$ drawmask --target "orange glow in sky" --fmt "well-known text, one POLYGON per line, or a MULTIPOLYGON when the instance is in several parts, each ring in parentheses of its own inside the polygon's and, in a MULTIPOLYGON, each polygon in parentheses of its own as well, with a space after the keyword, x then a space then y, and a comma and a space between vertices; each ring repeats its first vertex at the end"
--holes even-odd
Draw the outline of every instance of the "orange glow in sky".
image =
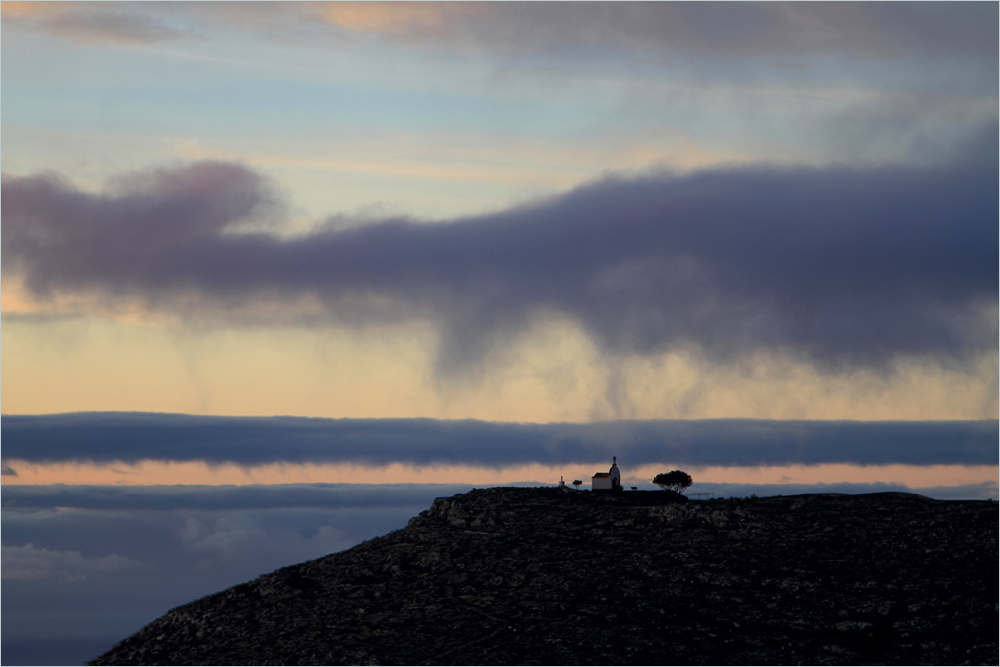
MULTIPOLYGON (((588 489, 593 472, 608 470, 606 463, 547 466, 537 464, 497 468, 469 466, 413 466, 396 463, 383 467, 342 464, 274 464, 252 467, 242 467, 230 464, 211 466, 202 462, 169 462, 145 461, 135 464, 34 464, 10 459, 5 463, 17 471, 17 476, 4 476, 4 484, 172 485, 179 484, 222 485, 313 483, 435 483, 485 485, 499 485, 529 482, 556 485, 561 475, 567 484, 578 478, 588 489)), ((700 490, 709 492, 711 483, 769 484, 864 483, 900 483, 912 488, 974 484, 997 480, 1000 469, 996 466, 933 465, 929 466, 897 465, 863 466, 848 464, 748 467, 684 467, 693 477, 700 490)), ((655 474, 679 467, 673 464, 654 464, 628 469, 623 465, 623 485, 653 488, 651 480, 655 474)))

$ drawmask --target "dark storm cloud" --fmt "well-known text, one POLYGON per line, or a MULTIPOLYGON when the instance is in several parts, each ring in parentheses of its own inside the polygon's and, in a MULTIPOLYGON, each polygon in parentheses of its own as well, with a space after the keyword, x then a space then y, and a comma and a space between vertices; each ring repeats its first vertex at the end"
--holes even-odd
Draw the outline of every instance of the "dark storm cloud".
POLYGON ((197 286, 198 276, 184 275, 199 260, 195 254, 184 257, 169 251, 181 247, 194 252, 199 242, 217 240, 228 225, 255 218, 275 205, 265 178, 239 165, 207 161, 180 168, 129 173, 115 180, 105 195, 92 195, 78 190, 56 174, 47 173, 21 178, 3 178, 3 195, 14 195, 4 203, 3 273, 23 271, 31 292, 46 296, 54 289, 70 290, 66 280, 83 280, 79 288, 98 287, 113 292, 119 291, 110 284, 122 280, 120 292, 165 283, 179 289, 188 284, 197 286), (76 267, 62 272, 48 262, 72 262, 76 267), (101 271, 100 265, 107 264, 110 272, 101 271))
MULTIPOLYGON (((211 162, 128 175, 106 194, 86 194, 52 174, 4 178, 3 271, 23 276, 27 288, 40 297, 61 293, 90 293, 106 299, 138 298, 150 307, 222 317, 241 308, 244 316, 262 301, 278 305, 305 296, 317 297, 325 310, 310 317, 354 324, 431 318, 441 328, 441 367, 457 367, 480 358, 497 341, 508 340, 542 313, 560 313, 580 322, 604 351, 650 353, 692 346, 714 359, 731 359, 755 350, 777 350, 810 360, 823 370, 859 365, 885 369, 899 354, 956 359, 997 347, 997 176, 996 160, 932 169, 876 168, 777 169, 764 167, 707 171, 687 176, 610 177, 555 198, 493 214, 438 223, 391 219, 345 229, 330 224, 302 237, 280 237, 264 233, 236 233, 233 227, 280 214, 264 178, 240 165, 211 162)), ((288 322, 289 313, 266 315, 259 307, 257 316, 288 322)))
POLYGON ((997 465, 998 421, 909 422, 793 421, 747 420, 743 419, 630 421, 583 424, 529 424, 419 419, 346 419, 214 417, 134 413, 79 413, 47 416, 6 416, 2 417, 3 459, 40 463, 63 461, 202 461, 212 464, 326 463, 347 462, 379 466, 393 463, 507 466, 536 463, 548 465, 597 462, 616 456, 630 466, 661 462, 694 465, 739 466, 835 463, 878 464, 944 464, 997 465))

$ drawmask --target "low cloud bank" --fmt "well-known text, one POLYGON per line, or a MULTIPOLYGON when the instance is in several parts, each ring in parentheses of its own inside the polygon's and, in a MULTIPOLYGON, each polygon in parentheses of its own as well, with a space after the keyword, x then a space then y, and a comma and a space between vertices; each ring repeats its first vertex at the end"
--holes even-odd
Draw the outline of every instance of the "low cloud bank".
POLYGON ((808 360, 824 372, 859 367, 888 371, 894 358, 918 356, 930 360, 962 360, 997 348, 997 170, 994 156, 932 169, 766 168, 717 169, 680 177, 667 174, 607 178, 550 199, 493 214, 435 223, 390 218, 344 229, 340 219, 297 238, 245 231, 247 222, 280 221, 282 214, 266 177, 238 164, 214 162, 125 174, 104 194, 85 193, 52 173, 3 178, 4 226, 2 253, 4 275, 23 279, 25 288, 41 300, 64 294, 91 297, 97 305, 139 300, 146 308, 199 318, 360 326, 409 321, 433 321, 440 332, 439 369, 457 369, 479 360, 495 345, 512 339, 540 316, 558 314, 579 322, 606 354, 651 354, 673 349, 694 349, 716 361, 732 360, 762 349, 808 360))
POLYGON ((687 465, 738 466, 839 463, 931 465, 935 464, 996 465, 1000 460, 996 445, 1000 431, 998 420, 911 422, 785 421, 737 419, 696 420, 614 421, 585 424, 534 424, 418 419, 329 419, 282 417, 214 417, 145 413, 74 413, 38 416, 4 416, 1 424, 4 459, 35 463, 84 462, 196 461, 254 466, 275 463, 316 463, 347 462, 376 466, 392 464, 504 467, 536 463, 550 465, 604 461, 615 455, 633 465, 666 462, 687 465))
POLYGON ((86 510, 158 510, 162 511, 193 510, 230 511, 260 509, 333 509, 337 508, 364 509, 423 507, 431 499, 470 491, 470 485, 432 484, 315 484, 224 486, 190 485, 149 486, 61 485, 22 485, 4 487, 2 494, 3 508, 20 510, 54 508, 70 508, 86 510))
POLYGON ((65 582, 77 581, 88 578, 103 579, 120 570, 137 567, 134 562, 114 554, 102 557, 85 558, 78 552, 68 552, 39 549, 29 543, 23 547, 2 546, 2 576, 4 580, 20 580, 29 581, 42 579, 65 582))
POLYGON ((82 664, 176 606, 248 580, 275 569, 342 550, 405 526, 408 519, 430 506, 435 497, 469 491, 469 486, 433 485, 314 485, 261 487, 110 487, 50 486, 2 488, 3 664, 82 664))
POLYGON ((998 498, 998 485, 996 481, 973 484, 967 484, 951 486, 911 487, 898 483, 874 482, 870 483, 796 484, 752 484, 703 482, 694 484, 688 491, 688 496, 697 493, 707 493, 716 498, 759 496, 764 497, 768 496, 830 493, 855 495, 860 494, 895 492, 900 493, 911 493, 942 500, 985 500, 998 498))
MULTIPOLYGON (((40 510, 122 511, 137 512, 159 511, 238 512, 253 510, 352 510, 356 511, 404 509, 418 513, 429 506, 433 498, 446 497, 471 491, 474 486, 467 484, 308 484, 237 486, 176 485, 172 486, 51 485, 27 485, 4 487, 2 494, 2 509, 20 512, 32 512, 40 510)), ((890 492, 913 493, 939 499, 985 499, 998 497, 998 483, 994 481, 948 486, 912 487, 896 482, 781 483, 776 484, 721 483, 699 480, 689 489, 689 494, 709 494, 713 497, 791 495, 814 493, 860 494, 890 492)), ((550 483, 527 482, 504 486, 554 486, 550 483)), ((647 481, 642 490, 654 490, 655 486, 647 481)))

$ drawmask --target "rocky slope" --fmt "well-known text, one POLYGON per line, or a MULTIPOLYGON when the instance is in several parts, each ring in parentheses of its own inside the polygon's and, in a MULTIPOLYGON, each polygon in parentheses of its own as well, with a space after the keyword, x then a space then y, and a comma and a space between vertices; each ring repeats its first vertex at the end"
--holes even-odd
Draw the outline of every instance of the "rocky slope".
POLYGON ((343 552, 276 571, 255 580, 177 608, 114 647, 90 664, 998 664, 998 504, 986 501, 937 501, 909 494, 823 495, 675 502, 662 492, 589 493, 570 490, 505 488, 480 490, 436 501, 405 528, 343 552))

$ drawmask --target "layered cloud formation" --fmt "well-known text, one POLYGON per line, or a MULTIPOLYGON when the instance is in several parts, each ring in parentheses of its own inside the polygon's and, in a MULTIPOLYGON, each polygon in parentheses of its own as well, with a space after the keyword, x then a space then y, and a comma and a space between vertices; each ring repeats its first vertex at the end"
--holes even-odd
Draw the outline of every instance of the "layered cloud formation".
POLYGON ((431 320, 441 331, 441 366, 458 365, 481 358, 497 339, 508 339, 540 316, 556 314, 575 319, 606 352, 647 353, 693 348, 719 361, 761 350, 782 351, 826 369, 862 365, 878 368, 905 355, 957 360, 996 348, 997 165, 977 162, 937 168, 718 169, 682 176, 609 177, 557 197, 492 214, 440 222, 388 219, 345 228, 343 218, 335 218, 302 236, 247 230, 249 225, 279 224, 281 210, 264 176, 235 163, 210 162, 125 174, 102 193, 85 192, 53 174, 4 178, 3 274, 19 276, 38 300, 66 294, 141 302, 146 308, 206 318, 235 317, 269 321, 337 322, 350 325, 431 320))
POLYGON ((211 464, 264 465, 274 463, 313 463, 346 462, 377 466, 399 463, 414 465, 466 465, 498 467, 537 463, 549 465, 603 461, 616 454, 635 466, 669 461, 687 465, 720 466, 810 465, 827 463, 932 465, 936 464, 997 465, 998 421, 872 422, 731 420, 624 421, 587 424, 521 424, 420 419, 377 419, 234 418, 130 413, 83 413, 46 416, 5 416, 2 423, 5 459, 36 463, 77 462, 203 461, 211 464))

